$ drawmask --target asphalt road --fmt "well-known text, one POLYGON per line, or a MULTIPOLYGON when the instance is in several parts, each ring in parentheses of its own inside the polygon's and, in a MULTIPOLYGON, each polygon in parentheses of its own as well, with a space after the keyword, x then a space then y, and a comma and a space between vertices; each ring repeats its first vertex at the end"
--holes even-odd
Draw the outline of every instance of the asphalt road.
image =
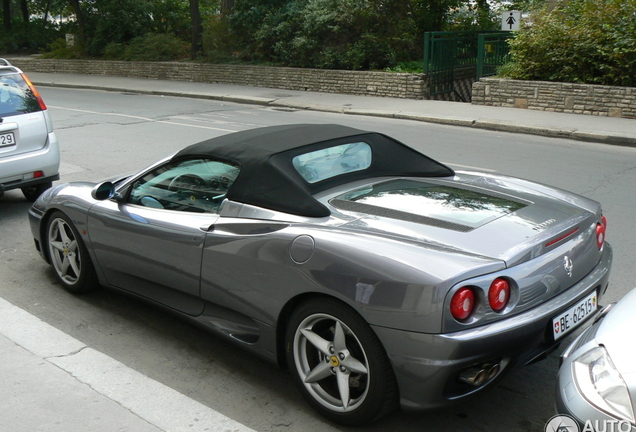
MULTIPOLYGON (((615 257, 611 287, 603 303, 616 301, 636 284, 636 272, 630 253, 636 240, 632 226, 636 203, 631 196, 636 187, 636 149, 396 120, 249 106, 205 100, 51 88, 39 89, 49 107, 62 148, 62 181, 99 180, 116 174, 135 171, 191 143, 230 132, 261 126, 289 123, 339 123, 386 133, 457 169, 479 169, 517 176, 561 187, 601 201, 609 222, 608 240, 614 245, 615 257)), ((0 201, 0 296, 95 349, 258 431, 312 431, 349 430, 324 421, 303 401, 286 372, 250 356, 239 349, 138 300, 107 290, 77 297, 66 293, 56 282, 51 269, 40 259, 32 244, 26 216, 29 205, 18 191, 9 191, 0 201)), ((541 431, 554 412, 553 400, 559 350, 544 361, 530 365, 472 403, 422 415, 397 412, 363 430, 370 431, 541 431)))

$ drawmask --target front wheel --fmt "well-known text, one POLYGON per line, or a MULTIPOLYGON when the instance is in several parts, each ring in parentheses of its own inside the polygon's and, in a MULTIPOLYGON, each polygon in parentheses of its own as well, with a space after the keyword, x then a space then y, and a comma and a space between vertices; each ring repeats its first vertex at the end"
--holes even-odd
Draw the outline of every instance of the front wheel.
POLYGON ((314 408, 330 420, 345 425, 360 425, 376 420, 396 408, 398 399, 397 386, 392 368, 382 345, 368 324, 354 311, 347 306, 337 301, 329 299, 319 299, 302 304, 292 314, 287 331, 286 342, 286 351, 287 361, 292 375, 303 395, 314 408))
POLYGON ((96 274, 85 245, 69 218, 64 213, 56 211, 48 220, 47 229, 47 244, 50 261, 55 270, 56 276, 66 290, 73 293, 82 293, 91 291, 99 287, 96 274))

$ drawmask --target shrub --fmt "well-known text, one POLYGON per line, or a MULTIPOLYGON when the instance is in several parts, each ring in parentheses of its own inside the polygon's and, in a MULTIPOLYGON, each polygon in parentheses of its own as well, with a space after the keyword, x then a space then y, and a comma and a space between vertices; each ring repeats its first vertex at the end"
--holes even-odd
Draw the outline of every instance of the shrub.
POLYGON ((189 44, 185 42, 173 35, 167 34, 158 34, 148 33, 146 35, 132 39, 129 44, 124 47, 123 54, 121 54, 121 47, 116 44, 112 44, 108 51, 111 55, 119 54, 123 60, 132 61, 164 61, 181 60, 189 57, 189 44))
POLYGON ((59 38, 51 43, 48 48, 48 51, 42 53, 41 57, 44 58, 71 59, 78 59, 83 57, 83 53, 82 49, 78 45, 72 46, 68 46, 65 39, 59 38))
POLYGON ((636 86, 636 78, 633 67, 636 62, 636 0, 608 0, 601 2, 590 0, 569 0, 565 5, 562 3, 552 11, 543 10, 536 14, 532 25, 523 27, 510 42, 513 63, 506 66, 499 71, 501 75, 516 79, 539 80, 626 86, 636 86))
POLYGON ((234 36, 231 31, 227 18, 220 15, 212 15, 206 19, 204 24, 203 43, 203 56, 201 60, 214 63, 225 62, 236 62, 241 56, 242 51, 234 36))
POLYGON ((389 67, 385 69, 386 72, 409 73, 423 73, 423 61, 417 61, 399 62, 395 67, 389 67))

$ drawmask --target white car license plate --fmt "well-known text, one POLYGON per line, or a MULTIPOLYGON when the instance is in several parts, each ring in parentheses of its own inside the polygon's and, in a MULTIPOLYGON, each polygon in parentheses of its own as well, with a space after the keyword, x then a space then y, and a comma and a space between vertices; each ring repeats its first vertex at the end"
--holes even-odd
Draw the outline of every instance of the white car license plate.
POLYGON ((597 292, 595 290, 586 297, 558 316, 553 318, 553 332, 554 340, 558 340, 568 333, 576 328, 580 325, 592 314, 597 310, 597 292))
POLYGON ((0 133, 0 147, 7 146, 15 145, 16 144, 15 137, 13 132, 8 132, 10 133, 0 133))

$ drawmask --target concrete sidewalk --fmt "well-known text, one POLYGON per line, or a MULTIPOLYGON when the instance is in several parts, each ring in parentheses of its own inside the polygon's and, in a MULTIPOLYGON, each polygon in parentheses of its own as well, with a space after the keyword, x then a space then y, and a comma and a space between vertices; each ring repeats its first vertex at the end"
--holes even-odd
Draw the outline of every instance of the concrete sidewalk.
POLYGON ((129 368, 112 358, 92 349, 12 304, 0 299, 0 404, 0 430, 9 432, 105 432, 118 431, 151 432, 204 432, 253 432, 251 429, 180 393, 129 368))
POLYGON ((326 93, 297 91, 232 85, 144 79, 95 75, 82 75, 34 72, 27 75, 38 86, 49 86, 94 89, 114 91, 212 99, 239 103, 357 115, 376 116, 509 132, 529 134, 627 146, 636 146, 636 120, 519 109, 473 105, 466 103, 371 97, 326 93))

